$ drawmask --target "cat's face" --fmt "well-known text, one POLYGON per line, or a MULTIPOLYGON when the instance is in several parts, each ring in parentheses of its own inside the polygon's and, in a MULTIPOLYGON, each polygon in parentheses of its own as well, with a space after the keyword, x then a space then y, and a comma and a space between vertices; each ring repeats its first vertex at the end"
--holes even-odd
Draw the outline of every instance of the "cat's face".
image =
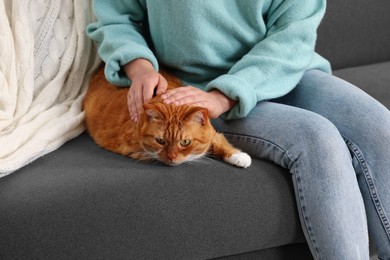
POLYGON ((156 159, 168 165, 177 165, 182 163, 200 158, 208 152, 211 143, 212 133, 212 127, 209 121, 208 116, 207 109, 197 107, 165 105, 156 103, 157 104, 146 104, 143 109, 145 110, 140 129, 140 144, 143 148, 145 152, 145 159, 156 159))

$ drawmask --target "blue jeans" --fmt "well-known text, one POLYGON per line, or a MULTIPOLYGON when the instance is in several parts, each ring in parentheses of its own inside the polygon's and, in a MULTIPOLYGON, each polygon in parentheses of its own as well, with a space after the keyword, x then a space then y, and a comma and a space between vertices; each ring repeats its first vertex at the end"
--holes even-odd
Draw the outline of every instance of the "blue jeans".
POLYGON ((214 126, 228 137, 231 141, 256 158, 269 160, 289 170, 292 176, 301 224, 307 241, 315 259, 369 259, 369 232, 381 260, 390 258, 390 113, 388 109, 355 86, 336 77, 317 70, 312 70, 307 72, 294 90, 283 98, 259 103, 245 119, 231 121, 213 120, 214 126))

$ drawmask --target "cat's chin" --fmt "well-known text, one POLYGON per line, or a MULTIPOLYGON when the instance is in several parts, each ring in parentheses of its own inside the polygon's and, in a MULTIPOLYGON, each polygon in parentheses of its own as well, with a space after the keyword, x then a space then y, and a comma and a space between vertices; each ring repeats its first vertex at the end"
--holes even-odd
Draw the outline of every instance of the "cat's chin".
POLYGON ((187 161, 173 161, 159 160, 159 161, 168 166, 177 166, 185 163, 187 161))
POLYGON ((177 166, 182 164, 185 162, 163 162, 167 165, 170 166, 177 166))
POLYGON ((165 164, 171 166, 177 166, 183 164, 187 162, 192 162, 202 158, 203 156, 204 158, 204 154, 192 154, 181 160, 177 160, 159 159, 159 160, 165 164))

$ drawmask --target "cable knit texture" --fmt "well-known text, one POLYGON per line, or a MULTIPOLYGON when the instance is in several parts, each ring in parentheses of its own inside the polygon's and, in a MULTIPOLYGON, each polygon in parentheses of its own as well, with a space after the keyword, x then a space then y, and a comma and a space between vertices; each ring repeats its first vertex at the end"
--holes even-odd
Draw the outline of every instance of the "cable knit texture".
POLYGON ((0 178, 22 167, 35 159, 56 149, 69 140, 80 134, 84 129, 83 123, 82 100, 92 71, 96 68, 100 61, 92 43, 85 35, 85 28, 93 19, 90 1, 32 0, 2 0, 0 4, 0 145, 0 178))

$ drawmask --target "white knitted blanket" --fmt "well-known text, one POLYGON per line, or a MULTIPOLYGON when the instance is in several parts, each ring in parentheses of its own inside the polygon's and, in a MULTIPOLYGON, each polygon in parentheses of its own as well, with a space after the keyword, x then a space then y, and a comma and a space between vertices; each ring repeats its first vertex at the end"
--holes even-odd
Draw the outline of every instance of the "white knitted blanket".
POLYGON ((67 141, 77 136, 84 130, 83 123, 82 101, 88 82, 89 77, 100 61, 92 42, 86 37, 85 32, 86 25, 93 20, 90 0, 1 0, 0 5, 0 178, 24 166, 35 159, 55 150, 67 141))

